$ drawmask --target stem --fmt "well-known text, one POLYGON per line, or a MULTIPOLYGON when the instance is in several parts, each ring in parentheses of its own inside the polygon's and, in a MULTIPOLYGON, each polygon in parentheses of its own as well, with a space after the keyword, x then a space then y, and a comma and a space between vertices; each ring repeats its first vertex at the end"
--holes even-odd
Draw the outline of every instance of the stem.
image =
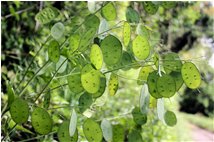
POLYGON ((7 140, 7 139, 15 128, 18 124, 16 123, 12 128, 10 132, 9 132, 7 136, 5 136, 2 140, 2 142, 6 140, 7 140))
POLYGON ((56 71, 52 77, 42 90, 38 95, 34 101, 35 103, 41 95, 51 82, 55 76, 58 72, 59 70, 62 66, 68 59, 69 58, 66 58, 56 71))

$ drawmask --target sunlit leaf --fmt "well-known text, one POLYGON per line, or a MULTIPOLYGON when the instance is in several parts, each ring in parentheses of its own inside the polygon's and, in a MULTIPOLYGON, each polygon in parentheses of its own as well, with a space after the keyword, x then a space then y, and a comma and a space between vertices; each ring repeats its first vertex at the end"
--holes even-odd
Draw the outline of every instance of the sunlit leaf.
POLYGON ((109 3, 105 5, 102 9, 101 13, 104 18, 109 21, 115 20, 117 16, 116 9, 113 3, 111 2, 109 2, 109 3))
POLYGON ((109 82, 108 85, 109 94, 112 96, 114 96, 116 93, 118 89, 119 81, 118 80, 118 76, 116 74, 112 73, 110 76, 109 82))
POLYGON ((124 40, 123 38, 124 42, 124 45, 127 46, 128 46, 129 43, 131 38, 131 27, 128 22, 124 22, 123 35, 124 40))
POLYGON ((105 119, 103 119, 101 123, 101 127, 103 134, 104 139, 107 141, 112 141, 113 137, 113 131, 111 123, 107 120, 105 119))
POLYGON ((55 63, 57 63, 59 61, 60 55, 60 48, 58 42, 54 40, 52 40, 49 45, 48 48, 48 55, 49 59, 55 63))
POLYGON ((64 121, 60 126, 57 133, 57 136, 60 142, 77 142, 78 140, 78 130, 76 129, 74 134, 73 137, 70 137, 69 132, 69 121, 64 121))

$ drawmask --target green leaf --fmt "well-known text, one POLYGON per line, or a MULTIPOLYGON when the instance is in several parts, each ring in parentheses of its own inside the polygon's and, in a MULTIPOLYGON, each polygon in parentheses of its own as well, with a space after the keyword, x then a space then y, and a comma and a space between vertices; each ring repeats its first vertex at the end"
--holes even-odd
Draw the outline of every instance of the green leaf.
POLYGON ((86 119, 83 125, 83 131, 86 138, 89 142, 99 142, 101 141, 103 136, 102 135, 102 131, 99 125, 93 120, 89 118, 87 119, 86 119))
POLYGON ((172 126, 176 125, 177 121, 176 114, 175 116, 174 112, 170 111, 166 111, 164 115, 164 119, 166 123, 168 126, 172 126))
POLYGON ((146 114, 147 114, 149 110, 150 96, 148 89, 148 85, 146 84, 145 83, 142 87, 139 101, 139 105, 141 113, 146 114))
POLYGON ((106 79, 105 75, 101 75, 100 82, 100 87, 98 91, 99 92, 97 92, 93 94, 91 94, 93 98, 97 98, 102 96, 105 91, 106 85, 106 79))
POLYGON ((143 6, 146 12, 147 13, 152 15, 156 13, 158 11, 159 5, 157 4, 152 3, 154 2, 148 1, 147 2, 143 2, 143 6))
POLYGON ((13 120, 15 122, 19 124, 24 123, 28 120, 29 114, 29 107, 26 101, 21 99, 22 98, 18 98, 14 100, 10 107, 10 113, 13 120))
POLYGON ((183 64, 181 71, 182 77, 184 81, 184 82, 187 86, 188 87, 192 89, 195 89, 199 87, 201 83, 201 78, 200 73, 196 66, 192 63, 191 62, 187 62, 183 64))
POLYGON ((157 79, 157 90, 160 95, 166 98, 172 97, 175 93, 176 91, 176 84, 174 80, 171 76, 167 74, 163 74, 162 76, 157 79))
POLYGON ((156 85, 157 80, 159 77, 158 72, 156 71, 152 71, 154 72, 149 73, 149 75, 147 79, 148 89, 149 87, 149 92, 151 96, 157 99, 163 97, 158 93, 156 85))
POLYGON ((151 67, 153 66, 145 66, 143 67, 142 67, 139 73, 137 83, 138 85, 142 85, 146 82, 149 75, 149 73, 150 73, 155 70, 151 67))
POLYGON ((173 71, 168 75, 173 76, 171 77, 175 80, 176 86, 176 91, 178 91, 181 87, 182 86, 184 81, 183 80, 181 73, 182 72, 177 72, 173 71))
POLYGON ((19 124, 17 126, 16 123, 12 120, 9 122, 9 128, 11 128, 12 129, 15 126, 15 129, 26 133, 29 133, 29 134, 35 134, 29 130, 25 128, 26 128, 19 124), (16 126, 15 125, 16 125, 16 126))
POLYGON ((81 75, 79 74, 73 74, 75 75, 71 75, 67 77, 68 85, 71 92, 72 90, 72 92, 77 94, 84 91, 84 89, 81 82, 81 75))
POLYGON ((92 14, 88 15, 85 19, 86 22, 84 23, 87 30, 90 29, 95 28, 93 29, 98 29, 99 25, 100 25, 100 21, 98 17, 96 15, 92 14))
POLYGON ((99 70, 100 69, 102 68, 103 61, 103 57, 102 52, 100 48, 97 44, 93 44, 95 45, 92 45, 90 55, 90 59, 91 63, 95 66, 95 68, 99 70))
POLYGON ((34 109, 32 113, 31 119, 32 125, 35 131, 40 134, 45 135, 51 132, 52 131, 53 121, 50 115, 49 114, 45 109, 37 107, 37 108, 34 109))
POLYGON ((75 109, 73 109, 72 114, 70 119, 69 128, 69 133, 70 137, 74 136, 75 134, 75 133, 77 126, 77 115, 75 109))
POLYGON ((145 26, 140 23, 137 25, 136 32, 137 34, 141 36, 146 37, 148 40, 150 36, 149 30, 145 27, 145 26))
POLYGON ((101 43, 101 48, 103 55, 104 62, 108 65, 112 65, 118 63, 120 60, 122 56, 122 45, 120 41, 115 37, 111 35, 107 36, 101 43))
POLYGON ((64 121, 60 126, 57 133, 58 138, 60 142, 77 142, 78 140, 78 130, 76 129, 74 134, 73 137, 70 137, 69 132, 69 121, 64 121))
POLYGON ((86 109, 90 107, 93 102, 92 97, 90 94, 86 93, 84 93, 84 94, 80 96, 79 101, 79 109, 82 114, 86 109))
POLYGON ((113 138, 113 131, 111 123, 107 120, 105 119, 103 119, 101 123, 101 127, 104 139, 108 142, 111 142, 113 138))
POLYGON ((166 2, 161 2, 161 6, 166 9, 170 9, 175 7, 176 6, 176 2, 172 1, 164 1, 166 2))
POLYGON ((116 19, 117 15, 116 9, 113 3, 111 2, 110 2, 104 6, 101 11, 102 16, 108 21, 111 21, 116 19))
POLYGON ((98 91, 100 87, 100 71, 94 69, 91 65, 92 64, 88 64, 86 65, 82 68, 81 75, 81 82, 84 89, 89 93, 94 93, 98 92, 98 91))
POLYGON ((141 60, 145 60, 150 54, 150 46, 148 41, 146 37, 143 37, 139 35, 133 40, 132 47, 132 49, 134 54, 137 58, 141 60))
POLYGON ((59 45, 57 41, 53 40, 54 41, 51 41, 48 47, 48 55, 49 59, 55 63, 57 63, 59 61, 60 55, 60 49, 59 45))
POLYGON ((49 91, 44 95, 44 99, 43 106, 45 109, 49 109, 48 108, 50 104, 50 102, 51 96, 50 91, 49 91))
POLYGON ((51 29, 51 35, 55 40, 56 38, 56 40, 61 38, 63 36, 65 28, 63 24, 64 23, 58 22, 55 24, 54 25, 51 29))
POLYGON ((76 51, 78 49, 80 41, 80 36, 77 34, 72 34, 69 39, 69 43, 68 56, 72 56, 75 50, 76 51))
POLYGON ((132 130, 128 135, 128 142, 143 142, 141 134, 140 135, 139 131, 135 130, 132 130))
POLYGON ((157 115, 160 121, 161 120, 163 123, 164 121, 164 116, 165 112, 164 105, 164 99, 162 98, 158 99, 157 100, 157 115))
POLYGON ((54 19, 60 14, 58 9, 57 9, 54 7, 48 7, 44 9, 38 13, 37 14, 35 17, 36 21, 37 21, 41 24, 45 24, 50 22, 54 19))
POLYGON ((128 22, 124 22, 123 35, 124 40, 123 38, 124 42, 124 45, 127 46, 128 46, 131 38, 131 27, 128 22))
POLYGON ((143 125, 146 124, 147 120, 147 115, 146 114, 142 114, 139 107, 135 107, 132 111, 132 114, 134 122, 139 125, 143 125))
POLYGON ((128 7, 126 11, 126 20, 130 23, 139 23, 140 17, 137 11, 132 8, 133 7, 128 7))
POLYGON ((12 86, 8 80, 7 82, 7 88, 8 102, 8 107, 11 107, 9 106, 13 103, 15 96, 15 94, 13 89, 12 86))
POLYGON ((112 96, 114 96, 116 93, 118 89, 119 84, 118 77, 116 74, 112 73, 111 73, 108 85, 109 94, 112 96))
POLYGON ((175 71, 180 72, 182 65, 182 63, 178 55, 179 54, 173 53, 168 53, 164 55, 163 58, 163 66, 166 73, 168 74, 172 71, 175 71))
POLYGON ((125 133, 124 135, 125 132, 123 126, 119 124, 115 125, 113 125, 113 142, 123 142, 124 141, 124 137, 125 133))

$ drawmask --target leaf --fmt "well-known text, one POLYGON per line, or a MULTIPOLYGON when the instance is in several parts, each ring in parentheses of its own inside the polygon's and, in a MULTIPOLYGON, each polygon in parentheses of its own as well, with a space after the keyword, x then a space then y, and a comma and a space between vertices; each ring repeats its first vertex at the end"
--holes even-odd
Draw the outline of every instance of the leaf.
POLYGON ((135 107, 132 111, 132 114, 134 122, 139 125, 143 125, 146 124, 147 120, 147 115, 146 114, 142 114, 139 107, 135 107))
POLYGON ((49 109, 48 108, 50 104, 51 94, 50 96, 50 91, 49 91, 44 95, 44 99, 43 106, 45 109, 49 109))
POLYGON ((157 90, 160 95, 166 98, 172 97, 175 93, 176 91, 176 85, 174 80, 170 75, 164 74, 162 76, 157 79, 157 90))
POLYGON ((91 48, 90 56, 90 60, 92 64, 97 68, 95 69, 99 69, 98 70, 102 68, 103 61, 103 57, 102 52, 100 48, 97 44, 93 44, 91 48))
POLYGON ((152 66, 145 66, 143 67, 142 67, 139 73, 137 83, 138 85, 142 85, 146 82, 149 75, 149 73, 151 73, 154 69, 153 70, 152 66))
POLYGON ((69 132, 69 121, 64 121, 60 126, 57 133, 57 136, 60 142, 77 142, 78 140, 78 130, 76 129, 74 134, 73 137, 70 137, 69 132))
POLYGON ((195 89, 199 87, 201 83, 201 78, 200 73, 196 66, 192 63, 191 62, 187 62, 183 64, 181 71, 182 77, 184 81, 184 82, 187 86, 188 87, 192 89, 195 89))
POLYGON ((168 75, 173 76, 171 77, 175 80, 176 86, 176 91, 178 91, 181 87, 182 86, 184 81, 183 80, 181 73, 182 72, 177 72, 173 71, 168 75))
POLYGON ((41 24, 45 24, 50 22, 54 19, 60 14, 58 9, 54 7, 49 7, 45 8, 38 13, 37 13, 35 17, 36 21, 37 21, 41 24))
POLYGON ((93 98, 98 98, 98 97, 102 96, 105 91, 106 85, 106 79, 105 75, 101 75, 100 82, 100 87, 98 91, 98 92, 91 94, 93 98))
POLYGON ((165 111, 164 106, 164 102, 163 98, 159 98, 161 99, 157 99, 157 115, 160 121, 161 120, 163 123, 164 121, 164 117, 165 111))
POLYGON ((67 68, 67 64, 68 64, 68 62, 64 56, 60 56, 59 61, 56 63, 56 67, 58 69, 59 67, 61 68, 58 70, 58 73, 62 73, 65 72, 66 68, 67 68), (62 63, 64 64, 62 65, 62 63), (66 60, 66 61, 65 60, 66 60), (64 61, 65 61, 65 62, 64 61), (63 62, 64 62, 64 63, 63 62), (62 65, 62 66, 61 65, 62 65), (61 67, 60 67, 61 66, 61 67))
POLYGON ((80 36, 77 34, 72 34, 69 39, 69 43, 68 56, 72 56, 74 52, 78 49, 80 41, 80 36))
POLYGON ((56 40, 61 38, 63 36, 65 29, 64 25, 62 24, 64 23, 58 22, 55 24, 54 25, 51 29, 51 35, 55 40, 56 38, 56 40))
POLYGON ((109 94, 112 96, 114 96, 116 93, 118 89, 119 81, 118 80, 118 76, 116 74, 112 73, 110 76, 109 82, 108 85, 109 94))
POLYGON ((72 92, 77 94, 84 91, 84 89, 81 82, 81 75, 79 74, 73 74, 75 75, 71 75, 67 77, 68 85, 71 92, 72 90, 72 92))
POLYGON ((137 11, 135 10, 131 7, 127 7, 126 14, 126 20, 130 23, 139 23, 140 17, 137 11))
POLYGON ((28 103, 24 100, 20 99, 22 98, 18 98, 14 100, 10 107, 10 113, 13 120, 15 122, 19 124, 24 123, 28 120, 29 114, 29 108, 28 103))
POLYGON ((98 17, 96 15, 92 14, 91 14, 89 15, 85 18, 85 21, 87 22, 84 23, 86 28, 86 30, 93 29, 98 29, 99 25, 100 25, 100 21, 98 17))
POLYGON ((172 71, 175 71, 180 72, 182 66, 182 62, 181 62, 179 57, 178 54, 174 53, 168 53, 164 55, 163 58, 163 66, 166 73, 168 74, 172 71))
POLYGON ((101 123, 101 127, 104 139, 108 142, 112 141, 113 137, 113 132, 111 123, 107 120, 105 119, 103 119, 101 123))
POLYGON ((60 57, 60 50, 59 45, 57 41, 53 40, 54 41, 51 41, 48 47, 48 56, 49 58, 52 62, 57 63, 59 61, 60 57))
POLYGON ((100 73, 99 71, 94 69, 90 64, 88 64, 84 66, 81 71, 81 82, 84 89, 89 93, 94 93, 98 92, 98 91, 100 87, 100 73))
POLYGON ((108 21, 110 21, 115 20, 117 16, 116 9, 113 3, 111 2, 110 2, 104 6, 101 11, 102 16, 108 21))
POLYGON ((148 30, 145 26, 140 23, 137 25, 136 32, 137 34, 141 36, 146 37, 148 40, 150 36, 150 34, 148 30))
POLYGON ((75 110, 74 108, 70 119, 69 129, 69 133, 70 137, 74 136, 75 134, 75 133, 77 126, 77 115, 75 110))
POLYGON ((35 131, 40 134, 45 135, 51 132, 53 124, 53 121, 51 117, 47 111, 42 108, 41 108, 38 107, 34 109, 32 113, 31 119, 32 125, 35 131))
POLYGON ((102 135, 102 131, 99 125, 93 120, 89 118, 87 119, 86 119, 83 125, 83 131, 86 138, 89 142, 99 142, 101 141, 103 136, 102 135))
POLYGON ((86 109, 90 107, 93 102, 92 97, 90 94, 85 93, 81 95, 79 99, 79 109, 82 114, 86 109))
POLYGON ((141 113, 146 114, 147 114, 149 110, 150 96, 148 89, 148 85, 146 84, 145 83, 142 87, 140 96, 139 105, 141 113))
POLYGON ((152 3, 154 2, 148 1, 147 2, 143 2, 143 6, 146 12, 147 13, 153 15, 158 11, 159 5, 157 4, 152 3))
POLYGON ((115 37, 111 35, 107 36, 101 43, 101 48, 103 55, 104 62, 108 65, 112 65, 117 63, 119 62, 122 55, 122 45, 120 41, 115 37))
POLYGON ((141 134, 140 135, 139 131, 135 130, 132 130, 128 135, 128 142, 143 142, 141 134))
POLYGON ((8 102, 8 107, 11 107, 9 106, 13 103, 15 96, 15 94, 13 89, 12 86, 8 80, 7 82, 7 88, 8 102))
POLYGON ((104 19, 102 19, 100 25, 99 24, 98 36, 100 39, 104 39, 108 33, 104 31, 110 30, 109 29, 109 26, 107 21, 104 19), (101 35, 101 33, 102 33, 102 34, 101 35))
POLYGON ((166 111, 164 115, 164 119, 166 123, 168 126, 172 126, 176 125, 177 121, 176 114, 175 116, 174 112, 170 111, 166 111))
POLYGON ((125 132, 123 126, 119 124, 115 125, 113 125, 113 142, 123 142, 124 140, 124 134, 125 132))
POLYGON ((166 9, 170 9, 176 6, 176 2, 172 1, 164 1, 166 2, 161 2, 161 6, 166 9))
POLYGON ((129 43, 131 38, 131 27, 128 22, 124 22, 123 35, 124 40, 123 38, 124 42, 124 45, 127 46, 128 46, 129 43))
POLYGON ((133 40, 132 47, 132 49, 134 54, 137 58, 141 60, 145 60, 147 57, 148 59, 148 57, 150 53, 150 46, 148 41, 146 37, 143 37, 139 35, 133 40))
POLYGON ((147 79, 147 81, 149 92, 151 96, 157 99, 162 97, 157 90, 156 84, 157 80, 159 77, 158 72, 156 71, 152 71, 154 72, 149 73, 149 75, 147 79))
POLYGON ((18 124, 17 126, 16 123, 12 120, 9 122, 9 128, 11 128, 12 129, 15 126, 15 129, 26 133, 29 133, 29 134, 35 134, 29 130, 24 127, 23 126, 18 124), (15 125, 16 125, 16 126, 15 125))

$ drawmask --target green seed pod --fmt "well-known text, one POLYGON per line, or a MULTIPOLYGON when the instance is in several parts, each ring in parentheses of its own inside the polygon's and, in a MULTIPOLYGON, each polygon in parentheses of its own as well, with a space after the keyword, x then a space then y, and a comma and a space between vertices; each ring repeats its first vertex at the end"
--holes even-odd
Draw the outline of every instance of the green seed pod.
POLYGON ((128 7, 126 11, 126 20, 130 23, 139 23, 140 17, 137 11, 132 8, 133 7, 128 7))
POLYGON ((20 98, 18 98, 14 100, 10 107, 10 113, 13 120, 15 122, 19 124, 24 123, 28 120, 29 114, 29 107, 26 101, 25 101, 20 98))
POLYGON ((135 130, 132 130, 128 135, 128 142, 143 142, 141 134, 140 135, 139 131, 135 130))
POLYGON ((59 45, 57 41, 53 40, 54 41, 51 41, 48 47, 48 56, 51 61, 55 63, 57 63, 59 61, 60 55, 60 50, 59 45))
POLYGON ((176 2, 174 1, 164 1, 166 2, 161 2, 161 6, 166 9, 170 9, 175 7, 176 6, 176 2))
POLYGON ((60 22, 59 22, 55 24, 54 25, 51 29, 51 34, 53 38, 57 40, 58 39, 59 39, 63 36, 65 28, 63 24, 60 22))
POLYGON ((111 2, 109 2, 109 3, 105 5, 102 9, 101 13, 104 18, 108 21, 111 21, 116 19, 117 15, 116 9, 113 3, 111 2))
POLYGON ((78 50, 81 52, 86 50, 86 49, 90 44, 93 40, 94 37, 96 33, 96 28, 92 28, 88 29, 84 35, 82 37, 80 41, 78 50))
POLYGON ((78 49, 80 41, 80 36, 78 34, 74 34, 70 36, 69 40, 69 44, 68 53, 67 52, 68 56, 72 56, 75 50, 76 51, 78 49))
POLYGON ((128 22, 124 22, 123 35, 124 40, 123 38, 124 42, 124 45, 127 46, 128 46, 131 38, 131 27, 128 22))
POLYGON ((49 91, 44 95, 44 99, 43 106, 45 109, 49 109, 48 108, 50 104, 50 102, 51 96, 50 91, 49 91))
POLYGON ((123 142, 124 141, 124 137, 125 133, 123 126, 119 124, 115 125, 113 125, 113 142, 123 142))
POLYGON ((176 125, 177 121, 176 114, 175 116, 174 112, 170 111, 166 111, 164 115, 164 118, 165 122, 168 126, 172 126, 176 125))
POLYGON ((33 128, 34 128, 36 132, 40 134, 45 135, 51 132, 52 131, 53 121, 51 117, 47 111, 45 109, 37 107, 37 109, 36 107, 32 113, 31 119, 33 128))
POLYGON ((146 82, 149 75, 149 73, 150 73, 155 70, 151 67, 153 66, 145 66, 143 67, 142 67, 139 73, 138 78, 137 84, 140 85, 142 85, 146 82))
POLYGON ((94 65, 97 70, 98 68, 98 70, 102 68, 103 61, 103 57, 102 52, 99 46, 95 44, 93 45, 92 46, 90 56, 90 60, 93 65, 94 65))
POLYGON ((71 92, 72 90, 72 92, 77 94, 84 91, 84 89, 81 82, 81 75, 79 74, 73 74, 75 75, 71 75, 67 77, 68 85, 71 92))
POLYGON ((149 75, 147 79, 148 89, 149 87, 149 92, 151 96, 157 99, 159 98, 163 98, 162 97, 158 92, 156 85, 157 80, 159 77, 158 72, 156 71, 152 71, 154 72, 149 73, 149 75))
POLYGON ((146 124, 147 120, 147 115, 146 114, 142 114, 139 107, 135 107, 132 112, 132 115, 135 123, 139 125, 143 125, 146 124))
POLYGON ((187 62, 183 64, 181 71, 182 77, 184 81, 184 82, 187 86, 188 87, 192 89, 195 89, 199 87, 201 83, 201 78, 200 73, 197 68, 194 64, 190 62, 187 62))
POLYGON ((86 138, 89 142, 101 142, 103 135, 102 136, 102 131, 99 125, 93 120, 89 118, 87 119, 86 120, 83 125, 83 131, 86 138))
POLYGON ((154 2, 148 1, 147 2, 143 2, 143 6, 146 12, 147 13, 152 15, 156 13, 158 11, 159 5, 152 3, 154 2))
POLYGON ((86 22, 85 23, 86 30, 93 28, 98 29, 100 24, 100 20, 99 19, 96 15, 92 14, 88 15, 85 19, 85 21, 88 21, 86 22))
POLYGON ((87 109, 90 107, 93 102, 92 97, 90 94, 86 93, 84 93, 84 94, 80 96, 79 101, 79 109, 81 113, 82 111, 82 113, 87 109))
POLYGON ((169 75, 173 78, 174 78, 176 85, 176 91, 178 91, 181 87, 182 86, 184 81, 183 80, 181 73, 182 72, 178 72, 172 71, 169 75))
POLYGON ((101 96, 102 96, 105 91, 106 85, 106 79, 105 75, 101 75, 101 76, 100 80, 101 78, 100 83, 100 89, 98 90, 99 91, 93 94, 91 94, 93 98, 97 98, 101 96))
POLYGON ((118 89, 119 84, 118 77, 116 74, 112 73, 109 80, 108 86, 109 94, 112 96, 114 96, 116 93, 118 89))

